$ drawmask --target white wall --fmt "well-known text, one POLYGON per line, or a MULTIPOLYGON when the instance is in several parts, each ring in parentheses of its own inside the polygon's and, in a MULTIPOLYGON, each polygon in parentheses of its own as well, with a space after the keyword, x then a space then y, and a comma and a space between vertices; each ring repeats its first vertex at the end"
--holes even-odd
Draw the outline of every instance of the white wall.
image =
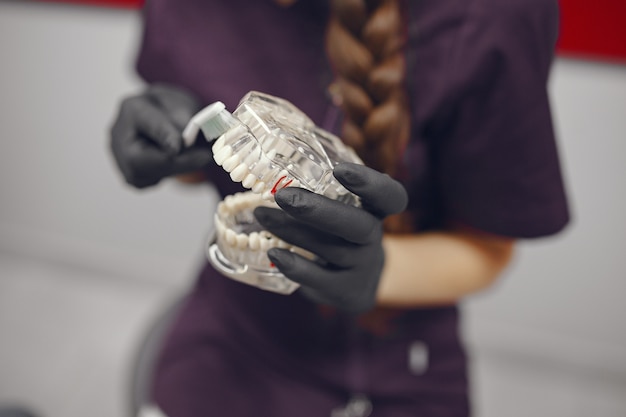
MULTIPOLYGON (((586 344, 594 344, 619 353, 618 357, 611 355, 598 360, 605 361, 616 360, 606 366, 614 371, 626 372, 626 306, 623 300, 626 271, 626 187, 623 182, 626 177, 626 66, 605 65, 567 60, 558 60, 554 69, 551 87, 556 122, 573 215, 573 221, 565 233, 555 238, 522 243, 516 265, 494 290, 471 303, 471 311, 486 321, 495 318, 548 332, 555 338, 584 339, 586 344)), ((593 359, 577 357, 576 362, 593 359)))
POLYGON ((0 119, 0 135, 3 141, 0 163, 0 247, 133 276, 163 281, 178 280, 193 268, 210 223, 214 201, 208 187, 191 190, 169 184, 161 189, 138 192, 125 187, 114 166, 107 145, 108 130, 121 97, 139 90, 141 84, 131 68, 140 33, 139 13, 133 11, 48 3, 10 1, 0 3, 0 119))
MULTIPOLYGON (((202 257, 201 246, 209 229, 215 194, 208 188, 187 189, 168 183, 158 189, 139 192, 124 187, 108 154, 107 131, 121 96, 138 90, 140 84, 131 66, 141 27, 138 12, 20 1, 0 1, 0 250, 137 279, 152 280, 158 285, 186 286, 202 257)), ((547 405, 537 415, 559 415, 561 401, 575 400, 584 382, 602 388, 605 397, 579 398, 574 410, 594 415, 609 400, 617 403, 626 392, 626 67, 559 59, 555 66, 551 86, 555 116, 575 221, 564 234, 552 239, 522 243, 515 264, 495 288, 466 302, 466 335, 476 360, 476 402, 482 416, 497 415, 497 393, 502 392, 501 369, 509 369, 522 379, 536 381, 541 393, 532 391, 533 381, 519 389, 537 403, 551 404, 553 413, 545 413, 547 405), (545 380, 558 386, 545 393, 545 380)), ((604 416, 623 415, 625 408, 611 407, 604 416)), ((518 388, 513 381, 509 393, 518 388)))
MULTIPOLYGON (((492 365, 504 357, 503 369, 516 362, 520 378, 535 381, 522 387, 509 385, 510 390, 518 393, 517 401, 523 400, 516 413, 507 416, 541 415, 626 416, 626 304, 623 299, 626 290, 626 188, 626 64, 622 66, 561 59, 555 65, 550 88, 573 215, 573 222, 564 233, 554 238, 522 243, 515 263, 495 288, 467 302, 467 338, 474 349, 478 365, 486 361, 492 365), (558 407, 546 409, 549 404, 558 407)), ((491 411, 494 397, 503 387, 497 371, 488 374, 479 368, 475 374, 481 389, 476 400, 491 411)))

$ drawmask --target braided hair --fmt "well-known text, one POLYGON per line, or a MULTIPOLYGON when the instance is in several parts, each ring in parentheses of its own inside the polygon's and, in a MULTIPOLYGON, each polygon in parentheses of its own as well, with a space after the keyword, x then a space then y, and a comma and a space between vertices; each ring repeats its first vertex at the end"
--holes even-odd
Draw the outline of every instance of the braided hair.
MULTIPOLYGON (((346 144, 354 148, 366 165, 392 176, 398 176, 400 168, 399 157, 407 143, 410 133, 410 116, 406 85, 406 66, 404 52, 406 37, 401 0, 330 0, 331 10, 326 35, 326 48, 329 61, 335 73, 335 79, 329 88, 332 99, 344 112, 341 135, 346 144)), ((411 232, 412 222, 407 213, 386 219, 385 226, 387 232, 411 232)))

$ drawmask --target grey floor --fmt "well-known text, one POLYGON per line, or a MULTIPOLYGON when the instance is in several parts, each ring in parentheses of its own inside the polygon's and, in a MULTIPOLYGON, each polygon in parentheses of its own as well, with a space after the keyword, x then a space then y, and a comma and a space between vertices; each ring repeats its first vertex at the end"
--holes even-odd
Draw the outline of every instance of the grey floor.
MULTIPOLYGON (((0 403, 26 404, 44 417, 128 417, 129 382, 135 352, 149 323, 180 292, 180 288, 105 275, 30 259, 0 254, 0 403)), ((549 363, 526 362, 494 352, 473 351, 474 400, 477 417, 526 417, 530 416, 571 417, 626 417, 626 381, 607 376, 593 377, 575 370, 561 369, 549 363)))
POLYGON ((171 288, 117 277, 99 275, 91 272, 0 254, 0 403, 24 404, 41 413, 43 417, 99 417, 126 416, 129 378, 133 365, 133 356, 141 338, 151 320, 174 294, 171 288))

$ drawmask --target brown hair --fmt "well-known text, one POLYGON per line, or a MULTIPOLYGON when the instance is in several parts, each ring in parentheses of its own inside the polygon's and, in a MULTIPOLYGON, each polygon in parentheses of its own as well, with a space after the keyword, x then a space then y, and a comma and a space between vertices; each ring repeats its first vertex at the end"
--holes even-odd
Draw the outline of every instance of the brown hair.
MULTIPOLYGON (((342 108, 344 115, 341 135, 346 144, 354 148, 366 165, 392 176, 399 175, 399 160, 410 134, 410 116, 406 85, 406 66, 404 52, 406 37, 406 24, 403 19, 400 0, 330 0, 331 13, 326 35, 326 46, 328 57, 336 77, 329 89, 334 102, 342 108)), ((412 229, 411 221, 406 214, 387 219, 385 225, 387 232, 406 232, 412 229)))

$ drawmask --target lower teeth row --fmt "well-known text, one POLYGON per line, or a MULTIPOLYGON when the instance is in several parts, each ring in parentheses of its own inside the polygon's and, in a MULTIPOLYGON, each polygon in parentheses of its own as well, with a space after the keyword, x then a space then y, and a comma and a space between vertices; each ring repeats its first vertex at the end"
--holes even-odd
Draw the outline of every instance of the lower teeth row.
POLYGON ((215 217, 217 244, 223 255, 233 263, 241 265, 248 265, 259 270, 274 269, 273 265, 267 256, 267 251, 271 248, 281 248, 295 251, 306 256, 306 252, 285 242, 265 230, 260 230, 260 226, 256 224, 252 212, 257 206, 279 207, 273 203, 267 202, 259 195, 251 192, 239 193, 228 196, 218 205, 215 217), (248 233, 242 231, 246 227, 258 228, 259 230, 248 233), (237 220, 242 218, 246 220, 237 220))

